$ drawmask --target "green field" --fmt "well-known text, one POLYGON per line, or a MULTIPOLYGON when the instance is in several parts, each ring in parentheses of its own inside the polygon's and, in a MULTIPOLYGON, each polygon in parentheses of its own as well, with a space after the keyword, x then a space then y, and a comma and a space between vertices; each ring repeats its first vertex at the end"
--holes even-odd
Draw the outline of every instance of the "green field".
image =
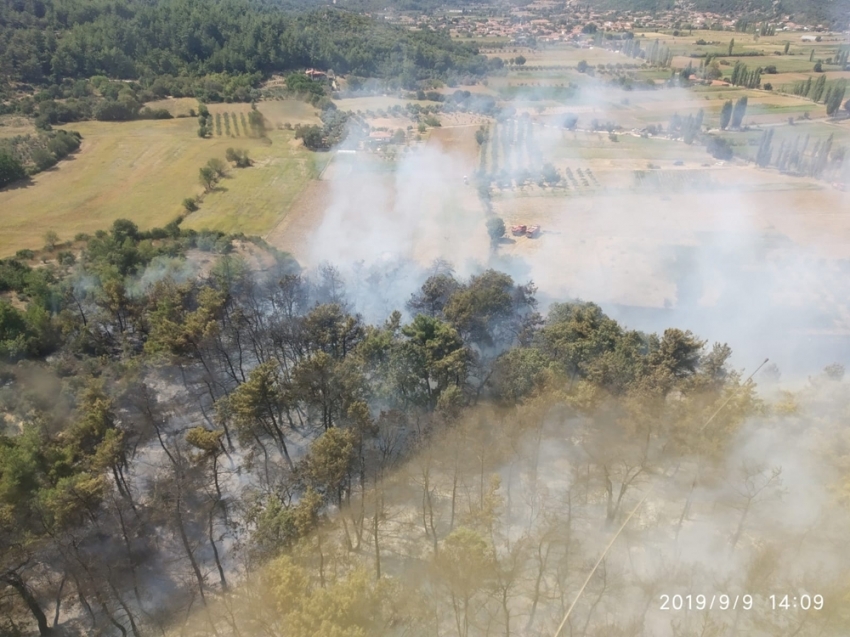
MULTIPOLYGON (((109 226, 116 218, 130 218, 143 229, 166 224, 183 213, 182 199, 203 193, 198 181, 198 170, 212 157, 224 158, 226 148, 245 148, 255 163, 251 168, 231 171, 214 192, 208 194, 200 210, 186 217, 185 226, 198 229, 204 227, 255 234, 265 233, 287 213, 287 207, 317 170, 313 155, 293 139, 293 132, 271 128, 267 140, 240 136, 215 135, 208 139, 198 138, 195 118, 178 119, 119 123, 81 122, 67 127, 81 133, 84 139, 81 151, 55 167, 34 177, 32 181, 0 191, 0 255, 8 255, 22 248, 41 248, 45 231, 55 230, 64 241, 81 232, 90 233, 109 226)), ((243 111, 248 105, 219 105, 229 111, 243 111)), ((281 113, 271 108, 268 119, 274 121, 281 113)))

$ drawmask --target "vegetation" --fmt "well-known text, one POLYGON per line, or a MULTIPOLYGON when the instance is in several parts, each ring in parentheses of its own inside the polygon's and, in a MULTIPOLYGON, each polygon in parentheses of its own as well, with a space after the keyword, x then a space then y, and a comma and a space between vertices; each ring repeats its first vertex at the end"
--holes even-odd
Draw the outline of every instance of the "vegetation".
MULTIPOLYGON (((0 188, 43 170, 79 148, 82 135, 59 129, 70 122, 86 136, 86 151, 36 181, 1 192, 6 253, 0 271, 0 636, 132 635, 329 637, 547 635, 634 637, 646 634, 848 635, 849 559, 840 548, 847 522, 850 396, 838 363, 789 391, 756 386, 778 380, 778 368, 748 378, 732 364, 732 349, 679 328, 634 331, 596 305, 518 280, 547 260, 550 281, 568 273, 590 290, 621 257, 649 214, 653 234, 667 234, 672 217, 655 190, 677 190, 678 226, 701 213, 728 175, 736 191, 754 190, 754 205, 799 195, 815 213, 848 182, 845 79, 823 73, 782 87, 780 75, 814 73, 808 47, 772 39, 772 66, 742 64, 757 38, 775 38, 777 25, 761 16, 779 9, 756 0, 714 39, 683 22, 614 33, 592 7, 571 8, 555 31, 579 31, 582 47, 528 38, 520 45, 488 37, 488 59, 454 25, 499 18, 503 8, 463 2, 464 13, 449 13, 435 0, 352 0, 319 9, 307 0, 23 1, 0 6, 1 104, 12 132, 0 140, 0 188), (717 590, 756 597, 748 612, 663 612, 660 595, 717 590), (464 277, 441 259, 426 266, 376 240, 401 236, 403 247, 422 235, 443 254, 463 243, 464 277), (297 246, 313 257, 351 247, 353 262, 304 269, 290 256, 245 231, 297 246), (771 610, 770 594, 816 590, 827 602, 822 613, 771 610), (562 100, 581 92, 605 99, 606 117, 568 114, 562 100), (833 119, 794 120, 820 103, 833 119), (776 75, 777 91, 759 91, 762 74, 776 75), (326 179, 304 186, 333 161, 340 162, 326 179), (737 158, 733 167, 710 166, 704 152, 721 161, 737 158), (527 229, 504 241, 507 222, 527 229), (836 188, 787 176, 828 179, 836 188)), ((627 290, 661 316, 667 289, 702 306, 725 279, 689 288, 693 274, 684 263, 709 231, 690 241, 655 242, 640 272, 671 268, 676 277, 627 290)), ((848 60, 826 37, 823 70, 848 60)), ((606 0, 602 5, 683 8, 671 2, 606 0)), ((717 262, 737 273, 737 252, 725 245, 717 262)), ((523 12, 560 12, 561 5, 521 3, 523 12)))
POLYGON ((429 31, 413 32, 351 13, 329 9, 298 14, 285 13, 279 5, 261 0, 242 0, 235 2, 172 0, 150 4, 124 0, 116 5, 93 5, 83 0, 59 3, 49 0, 37 4, 3 5, 0 9, 0 65, 7 70, 7 81, 49 86, 53 93, 78 92, 77 99, 89 89, 83 80, 97 76, 138 80, 145 95, 108 100, 96 113, 98 119, 130 119, 146 96, 193 95, 210 102, 231 99, 247 101, 260 78, 271 73, 313 67, 364 76, 398 78, 403 86, 412 86, 420 79, 454 76, 479 76, 488 70, 488 61, 471 46, 454 42, 443 34, 429 31), (183 25, 193 24, 194 34, 183 38, 183 25), (43 38, 49 30, 55 37, 43 38), (394 51, 409 51, 398 57, 394 51))
MULTIPOLYGON (((572 513, 604 529, 623 520, 653 476, 677 475, 671 469, 699 452, 701 473, 721 470, 724 450, 748 416, 762 412, 752 387, 728 367, 729 348, 672 328, 659 335, 626 330, 589 302, 555 303, 544 317, 536 312, 535 289, 493 269, 461 281, 446 270, 429 276, 408 303, 409 319, 394 311, 385 323, 370 325, 351 309, 340 274, 329 267, 306 277, 282 254, 266 276, 250 272, 228 239, 181 231, 178 224, 144 233, 127 220, 87 240, 78 269, 39 273, 11 260, 0 264, 0 280, 32 296, 25 311, 0 303, 1 351, 6 360, 31 358, 31 363, 5 370, 4 404, 21 419, 19 432, 1 438, 0 495, 4 544, 0 574, 10 593, 0 600, 6 620, 50 634, 46 599, 75 597, 86 610, 79 623, 70 615, 58 625, 69 631, 116 627, 142 634, 199 601, 201 618, 186 627, 193 635, 235 622, 245 632, 260 621, 299 636, 344 627, 385 635, 389 625, 460 627, 471 636, 488 617, 506 624, 557 622, 536 581, 538 575, 565 585, 584 576, 583 559, 558 576, 553 563, 572 513), (581 435, 583 454, 572 461, 572 508, 556 507, 535 481, 531 495, 509 506, 508 489, 493 473, 504 461, 517 468, 530 461, 523 440, 562 446, 567 430, 581 435), (208 275, 180 282, 168 273, 137 294, 129 291, 166 263, 175 275, 189 246, 221 252, 208 275), (171 592, 154 617, 147 613, 151 581, 167 582, 171 592), (504 534, 513 515, 532 516, 514 550, 504 534), (398 567, 422 559, 429 565, 427 582, 404 577, 398 567), (168 414, 179 406, 200 420, 210 413, 208 424, 186 427, 168 414), (258 588, 245 591, 233 581, 237 558, 258 588), (154 388, 175 369, 181 369, 169 398, 154 388), (399 532, 406 536, 417 557, 393 543, 399 532), (227 456, 251 482, 240 487, 227 456), (409 517, 418 523, 391 531, 394 521, 409 517), (724 404, 708 432, 702 423, 724 404), (243 554, 225 548, 237 537, 243 554), (138 470, 153 463, 155 479, 138 470), (493 592, 512 589, 507 602, 493 592), (255 594, 268 601, 253 607, 255 594), (52 364, 39 359, 53 351, 52 364)), ((742 530, 762 522, 756 512, 733 522, 729 550, 751 550, 742 530)), ((739 480, 763 482, 772 494, 780 474, 756 468, 739 480)), ((693 472, 667 487, 687 491, 693 472)), ((539 471, 550 471, 544 455, 538 455, 539 471)), ((679 512, 665 512, 673 529, 679 512)), ((694 515, 710 515, 695 505, 694 515)))
POLYGON ((79 149, 82 137, 79 133, 62 130, 41 132, 37 135, 21 135, 0 140, 0 176, 0 187, 50 168, 69 155, 79 149))
POLYGON ((26 174, 23 164, 8 152, 0 152, 0 188, 24 178, 26 174))

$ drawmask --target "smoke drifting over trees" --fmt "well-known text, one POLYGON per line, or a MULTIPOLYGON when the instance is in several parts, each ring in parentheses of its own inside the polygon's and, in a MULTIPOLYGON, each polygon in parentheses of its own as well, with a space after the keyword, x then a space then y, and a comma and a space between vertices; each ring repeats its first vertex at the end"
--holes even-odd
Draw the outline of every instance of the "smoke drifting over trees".
MULTIPOLYGON (((608 143, 578 115, 536 124, 529 111, 468 132, 478 151, 471 172, 468 159, 430 144, 377 174, 341 158, 329 170, 329 204, 304 248, 305 268, 259 241, 181 230, 179 222, 145 233, 127 220, 86 240, 80 259, 51 271, 2 262, 3 282, 30 300, 25 309, 2 304, 0 399, 5 415, 0 443, 0 634, 192 635, 305 637, 551 635, 597 636, 680 635, 847 635, 848 434, 843 424, 850 403, 841 365, 847 346, 825 337, 846 327, 846 267, 765 228, 765 208, 776 213, 770 194, 732 185, 636 192, 632 183, 601 187, 597 170, 564 168, 560 153, 580 134, 608 143), (554 201, 549 225, 524 254, 507 252, 503 225, 487 235, 487 219, 502 218, 534 187, 554 201), (578 188, 599 188, 599 198, 573 196, 578 188), (532 167, 542 178, 515 176, 532 167), (749 375, 767 355, 773 363, 749 375)), ((740 127, 747 102, 727 103, 723 126, 740 127)), ((701 103, 682 127, 696 140, 704 118, 701 103)), ((760 163, 770 163, 771 134, 759 146, 760 163)), ((794 222, 778 215, 770 219, 790 233, 794 222)), ((826 141, 810 159, 829 157, 826 141)))

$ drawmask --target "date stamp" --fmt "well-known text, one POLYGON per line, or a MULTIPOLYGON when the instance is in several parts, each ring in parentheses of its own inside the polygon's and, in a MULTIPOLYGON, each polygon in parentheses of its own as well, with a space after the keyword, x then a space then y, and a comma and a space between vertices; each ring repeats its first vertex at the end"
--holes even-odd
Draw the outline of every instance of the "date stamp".
POLYGON ((688 594, 684 595, 678 594, 661 594, 659 610, 665 611, 716 610, 751 610, 755 602, 754 596, 750 594, 688 594))
POLYGON ((812 610, 818 611, 824 609, 824 600, 823 595, 806 593, 798 594, 773 594, 766 597, 757 596, 748 593, 738 594, 714 593, 716 594, 660 594, 659 599, 659 610, 666 611, 691 611, 718 610, 723 611, 736 610, 751 611, 757 606, 775 611, 812 610))

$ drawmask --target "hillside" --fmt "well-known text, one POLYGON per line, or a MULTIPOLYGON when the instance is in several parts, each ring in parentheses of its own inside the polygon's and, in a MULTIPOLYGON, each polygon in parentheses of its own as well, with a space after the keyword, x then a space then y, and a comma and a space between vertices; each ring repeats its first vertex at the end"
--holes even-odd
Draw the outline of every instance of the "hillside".
POLYGON ((65 80, 103 75, 111 78, 152 80, 161 76, 201 76, 216 73, 238 74, 265 74, 313 66, 360 75, 416 79, 457 74, 482 74, 486 69, 486 61, 473 46, 453 42, 446 35, 428 31, 413 32, 343 10, 321 9, 297 13, 286 9, 315 6, 319 3, 272 3, 261 0, 165 0, 153 3, 130 0, 104 2, 33 0, 29 2, 0 4, 0 66, 7 81, 35 84, 55 84, 65 80))

